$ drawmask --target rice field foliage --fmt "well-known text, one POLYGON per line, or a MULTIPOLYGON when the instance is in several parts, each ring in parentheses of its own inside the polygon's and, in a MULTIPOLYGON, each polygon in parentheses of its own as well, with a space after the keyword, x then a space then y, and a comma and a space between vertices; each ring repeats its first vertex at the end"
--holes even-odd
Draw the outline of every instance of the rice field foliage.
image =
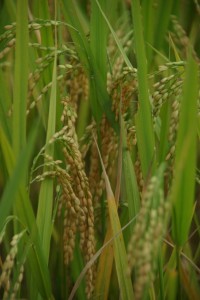
POLYGON ((200 119, 200 87, 199 83, 200 59, 200 41, 199 37, 200 3, 195 0, 146 1, 100 0, 88 1, 68 0, 46 1, 10 0, 0 2, 0 189, 1 193, 0 208, 0 299, 142 299, 200 299, 200 174, 199 157, 200 119))

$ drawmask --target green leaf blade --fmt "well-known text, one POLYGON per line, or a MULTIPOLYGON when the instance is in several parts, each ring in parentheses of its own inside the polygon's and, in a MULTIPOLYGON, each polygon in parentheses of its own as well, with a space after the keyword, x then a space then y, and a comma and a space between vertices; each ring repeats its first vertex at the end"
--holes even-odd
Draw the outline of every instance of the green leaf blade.
POLYGON ((183 93, 181 101, 181 109, 176 148, 175 167, 175 177, 172 189, 173 217, 173 234, 177 245, 181 247, 187 238, 193 214, 194 204, 195 173, 196 163, 196 156, 197 152, 196 146, 197 124, 197 106, 198 84, 198 71, 197 64, 191 56, 187 64, 185 80, 184 79, 183 93))
POLYGON ((26 104, 27 100, 28 80, 28 0, 17 1, 17 14, 16 37, 15 65, 14 88, 13 115, 13 146, 15 150, 17 156, 20 152, 21 148, 25 145, 26 141, 26 104))
POLYGON ((146 59, 144 39, 143 34, 142 21, 141 10, 140 5, 138 0, 132 0, 132 14, 134 29, 134 37, 136 57, 137 61, 138 75, 139 104, 139 110, 136 117, 136 131, 141 162, 142 170, 145 179, 147 175, 150 167, 153 167, 152 163, 154 160, 154 153, 155 141, 153 127, 152 117, 151 113, 150 98, 147 77, 147 63, 146 59))
MULTIPOLYGON (((38 207, 37 216, 37 221, 38 227, 40 234, 42 243, 42 247, 45 255, 46 261, 48 262, 50 248, 50 244, 52 229, 52 220, 53 198, 53 181, 49 178, 42 182, 40 191, 38 207)), ((55 132, 56 124, 56 111, 57 89, 57 84, 56 80, 57 72, 56 73, 57 65, 57 56, 55 52, 53 73, 52 84, 50 99, 49 114, 48 121, 48 125, 46 139, 46 143, 49 143, 50 138, 52 137, 55 132)), ((47 154, 53 157, 54 153, 54 144, 50 144, 46 150, 46 154, 47 154)))
POLYGON ((127 271, 128 269, 128 264, 126 251, 122 230, 118 213, 117 208, 116 201, 111 188, 110 182, 105 169, 100 153, 98 146, 97 147, 102 167, 106 186, 106 190, 108 205, 109 214, 110 222, 114 239, 114 257, 118 280, 120 290, 120 294, 121 298, 125 300, 128 299, 133 300, 134 298, 133 289, 132 285, 131 278, 127 271))

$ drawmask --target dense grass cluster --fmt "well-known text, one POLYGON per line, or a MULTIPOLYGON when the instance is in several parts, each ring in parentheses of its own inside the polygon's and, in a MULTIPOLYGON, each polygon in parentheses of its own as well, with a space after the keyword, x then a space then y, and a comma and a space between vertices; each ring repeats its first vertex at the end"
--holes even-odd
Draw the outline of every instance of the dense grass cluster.
POLYGON ((200 57, 200 41, 199 36, 200 4, 194 0, 163 1, 143 0, 45 1, 10 0, 0 3, 0 187, 1 191, 0 212, 0 299, 144 299, 199 299, 200 295, 200 221, 199 216, 200 182, 199 159, 200 115, 199 71, 200 57))

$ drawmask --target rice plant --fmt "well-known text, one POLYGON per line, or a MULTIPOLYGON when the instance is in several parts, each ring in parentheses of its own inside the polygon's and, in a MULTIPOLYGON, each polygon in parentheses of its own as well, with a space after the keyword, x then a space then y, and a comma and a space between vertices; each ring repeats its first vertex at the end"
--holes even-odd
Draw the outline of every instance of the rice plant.
POLYGON ((200 48, 199 31, 200 3, 196 0, 147 1, 93 0, 44 1, 11 0, 0 2, 0 188, 1 193, 0 210, 0 299, 180 299, 200 299, 200 225, 199 212, 200 186, 199 148, 200 126, 200 93, 199 78, 200 48))

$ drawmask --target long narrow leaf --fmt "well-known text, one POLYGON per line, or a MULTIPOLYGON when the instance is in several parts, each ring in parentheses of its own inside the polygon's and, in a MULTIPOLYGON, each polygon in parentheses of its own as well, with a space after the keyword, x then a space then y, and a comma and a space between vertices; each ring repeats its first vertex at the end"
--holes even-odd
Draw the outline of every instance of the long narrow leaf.
MULTIPOLYGON (((107 299, 109 291, 113 266, 114 257, 113 246, 112 244, 108 244, 109 243, 107 242, 111 240, 113 235, 112 230, 112 226, 110 220, 108 222, 107 230, 103 245, 108 245, 102 252, 99 260, 98 267, 97 275, 94 294, 97 297, 101 296, 102 299, 107 299)), ((115 197, 117 208, 118 206, 121 188, 122 166, 122 138, 120 138, 119 152, 118 163, 117 182, 116 184, 115 197)))
MULTIPOLYGON (((95 291, 94 293, 96 297, 100 297, 99 296, 103 299, 107 299, 109 291, 111 275, 113 264, 114 255, 113 252, 113 244, 108 244, 108 245, 102 252, 99 260, 98 267, 97 276, 96 280, 95 291)), ((107 245, 108 241, 110 241, 113 235, 112 226, 111 228, 111 224, 109 221, 108 226, 108 227, 104 241, 104 245, 107 245)))
MULTIPOLYGON (((118 281, 120 289, 120 294, 122 299, 134 299, 133 290, 130 275, 127 274, 127 258, 125 246, 123 236, 121 233, 117 238, 114 239, 114 254, 116 270, 117 271, 118 281)), ((102 166, 105 181, 106 185, 107 199, 108 203, 109 215, 112 228, 113 235, 117 235, 121 230, 121 227, 116 204, 115 200, 110 184, 109 180, 104 167, 103 162, 101 158, 100 151, 99 154, 102 166)))
MULTIPOLYGON (((91 14, 90 35, 90 40, 91 50, 92 52, 98 68, 101 73, 103 80, 103 81, 106 86, 107 72, 107 50, 106 46, 107 42, 107 30, 105 21, 101 14, 96 2, 92 0, 91 7, 91 14), (101 41, 101 47, 99 47, 99 41, 101 41)), ((107 0, 101 0, 101 4, 104 9, 106 9, 107 4, 107 0)))
POLYGON ((166 1, 159 1, 158 10, 157 16, 156 23, 154 38, 154 45, 158 50, 161 48, 165 38, 165 36, 170 19, 172 8, 176 1, 170 0, 166 1))
MULTIPOLYGON (((40 234, 42 243, 42 247, 47 261, 48 262, 49 255, 50 243, 52 228, 52 218, 53 196, 53 182, 50 178, 42 182, 40 192, 39 201, 37 215, 37 221, 38 227, 40 234)), ((57 92, 56 85, 57 84, 56 79, 57 57, 56 52, 55 53, 53 73, 52 86, 50 100, 49 113, 47 133, 46 140, 47 144, 55 132, 56 116, 56 90, 57 92)), ((53 157, 54 151, 54 144, 48 146, 45 153, 53 157)))
POLYGON ((134 37, 136 57, 137 61, 138 73, 138 79, 139 101, 139 109, 136 120, 136 131, 141 162, 142 170, 144 178, 146 177, 150 167, 154 159, 154 147, 155 143, 154 138, 152 118, 151 114, 150 99, 147 77, 147 66, 144 41, 143 34, 142 20, 141 11, 139 0, 132 0, 132 14, 134 29, 134 37))
POLYGON ((198 71, 197 64, 191 56, 187 64, 185 81, 184 82, 183 93, 181 101, 181 110, 176 149, 175 168, 174 172, 175 176, 172 189, 173 217, 173 233, 175 241, 178 246, 182 246, 187 239, 188 234, 191 223, 193 212, 194 200, 195 177, 196 155, 197 116, 197 106, 198 84, 198 71))
POLYGON ((17 156, 20 152, 21 148, 25 145, 26 139, 26 103, 27 99, 28 77, 28 0, 17 1, 17 9, 16 42, 15 67, 14 88, 13 116, 13 146, 17 156))
POLYGON ((100 5, 98 0, 95 0, 98 6, 100 11, 106 22, 114 38, 119 50, 121 53, 124 59, 124 60, 128 67, 132 68, 132 65, 125 52, 121 44, 119 39, 113 29, 110 23, 100 5))
MULTIPOLYGON (((137 214, 139 210, 140 204, 140 197, 135 173, 133 164, 131 158, 130 153, 127 147, 126 135, 123 118, 122 120, 121 118, 121 122, 122 142, 123 148, 122 152, 123 168, 124 188, 125 200, 128 204, 129 220, 133 219, 137 214)), ((131 231, 133 228, 133 223, 131 226, 131 231)))

